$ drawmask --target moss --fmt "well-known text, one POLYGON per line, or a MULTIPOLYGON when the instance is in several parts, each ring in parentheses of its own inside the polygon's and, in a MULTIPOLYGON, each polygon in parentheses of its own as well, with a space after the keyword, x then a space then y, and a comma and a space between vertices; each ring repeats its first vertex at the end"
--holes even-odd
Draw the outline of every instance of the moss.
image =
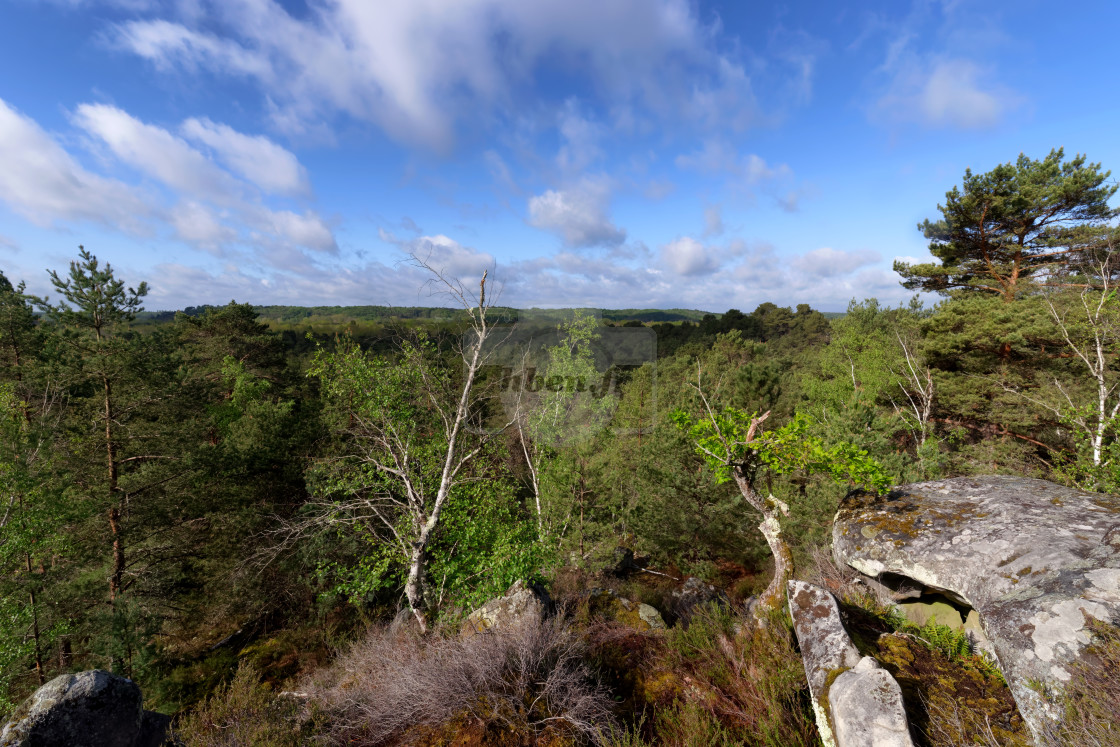
POLYGON ((844 624, 861 654, 873 656, 899 683, 917 747, 939 747, 973 742, 988 722, 1002 745, 1030 745, 1029 734, 1010 692, 998 671, 971 655, 953 656, 938 647, 962 653, 964 637, 945 626, 935 625, 920 629, 909 625, 899 616, 881 608, 872 610, 846 602, 840 604, 844 624), (965 725, 965 731, 955 737, 947 736, 958 720, 965 725), (922 632, 922 639, 915 635, 896 632, 900 628, 922 632))
POLYGON ((850 667, 839 667, 829 671, 826 677, 821 693, 817 700, 820 707, 830 725, 832 724, 830 705, 828 695, 836 679, 844 672, 849 671, 850 667))

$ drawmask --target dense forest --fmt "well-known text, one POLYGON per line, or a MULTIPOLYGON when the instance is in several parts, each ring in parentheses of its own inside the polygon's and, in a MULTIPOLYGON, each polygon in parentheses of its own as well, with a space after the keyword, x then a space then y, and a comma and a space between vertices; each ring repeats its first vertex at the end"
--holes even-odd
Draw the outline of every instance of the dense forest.
POLYGON ((827 541, 837 501, 851 485, 874 487, 970 474, 1024 474, 1100 492, 1119 492, 1120 304, 1116 297, 1114 183, 1099 165, 1055 151, 1040 162, 1024 157, 983 174, 966 173, 922 230, 936 262, 895 267, 915 299, 898 307, 855 298, 842 316, 764 303, 751 312, 521 311, 487 306, 485 280, 446 278, 448 309, 198 306, 174 314, 143 312, 147 286, 126 287, 111 266, 83 248, 68 268, 50 272, 53 294, 38 299, 0 275, 0 714, 62 670, 106 668, 140 682, 149 708, 185 714, 242 671, 277 688, 328 664, 340 646, 402 614, 433 636, 520 579, 561 587, 613 565, 622 546, 662 575, 711 580, 736 601, 770 594, 778 576, 809 565, 827 541), (779 546, 757 528, 771 505, 787 506, 779 546), (738 434, 724 453, 716 435, 738 434), (748 476, 735 467, 754 459, 748 476))

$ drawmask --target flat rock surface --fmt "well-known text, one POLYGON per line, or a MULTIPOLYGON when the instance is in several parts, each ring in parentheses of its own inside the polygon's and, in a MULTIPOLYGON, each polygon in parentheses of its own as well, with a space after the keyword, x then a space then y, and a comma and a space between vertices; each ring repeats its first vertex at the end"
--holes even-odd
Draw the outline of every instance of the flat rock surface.
POLYGON ((1090 641, 1085 629, 1087 616, 1115 624, 1120 621, 1120 497, 1080 491, 1037 479, 990 475, 905 485, 884 496, 855 492, 842 501, 833 529, 835 559, 871 576, 899 574, 975 609, 1024 718, 1038 736, 1046 720, 1059 718, 1058 710, 1027 683, 1033 680, 1047 686, 1059 686, 1070 679, 1070 666, 1090 641))

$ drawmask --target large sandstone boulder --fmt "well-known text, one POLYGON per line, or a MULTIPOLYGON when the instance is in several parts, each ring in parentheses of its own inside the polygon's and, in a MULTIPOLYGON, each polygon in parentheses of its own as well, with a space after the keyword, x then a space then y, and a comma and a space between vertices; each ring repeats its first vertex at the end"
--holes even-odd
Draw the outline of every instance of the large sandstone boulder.
POLYGON ((58 744, 73 747, 154 747, 163 743, 169 722, 166 716, 143 710, 140 689, 130 680, 99 669, 59 676, 41 687, 18 707, 0 733, 0 747, 53 747, 58 744))
POLYGON ((552 603, 546 590, 536 585, 527 585, 519 580, 510 586, 502 597, 495 598, 469 614, 462 627, 461 635, 468 636, 488 630, 508 629, 527 624, 539 624, 551 613, 552 603))
POLYGON ((902 486, 884 497, 855 492, 843 500, 832 529, 836 561, 884 581, 903 577, 974 609, 1025 720, 1039 740, 1049 721, 1060 719, 1060 710, 1050 696, 1071 678, 1070 667, 1089 642, 1085 620, 1090 617, 1115 624, 1120 621, 1120 498, 1066 488, 1042 480, 1001 476, 953 479, 902 486))
POLYGON ((912 747, 900 686, 872 657, 861 657, 843 625, 835 598, 825 590, 802 581, 788 583, 789 606, 803 661, 819 731, 824 745, 840 747, 912 747))

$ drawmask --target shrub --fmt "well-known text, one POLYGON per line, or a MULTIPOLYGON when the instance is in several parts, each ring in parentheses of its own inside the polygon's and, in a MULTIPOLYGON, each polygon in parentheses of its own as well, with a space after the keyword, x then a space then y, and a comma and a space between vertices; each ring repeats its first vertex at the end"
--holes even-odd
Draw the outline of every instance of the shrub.
POLYGON ((538 625, 523 625, 509 631, 493 631, 467 638, 421 638, 377 628, 342 656, 313 691, 329 719, 327 738, 333 744, 364 745, 396 744, 406 737, 410 729, 441 729, 453 724, 472 723, 485 729, 502 728, 527 736, 560 735, 574 741, 600 743, 614 725, 610 699, 603 687, 593 680, 582 660, 583 645, 555 619, 538 625))
POLYGON ((301 698, 287 696, 277 697, 268 685, 261 683, 259 673, 250 665, 243 664, 238 669, 232 682, 218 688, 213 695, 201 703, 180 720, 174 729, 175 735, 188 747, 297 747, 307 743, 305 731, 310 724, 300 719, 301 698))

